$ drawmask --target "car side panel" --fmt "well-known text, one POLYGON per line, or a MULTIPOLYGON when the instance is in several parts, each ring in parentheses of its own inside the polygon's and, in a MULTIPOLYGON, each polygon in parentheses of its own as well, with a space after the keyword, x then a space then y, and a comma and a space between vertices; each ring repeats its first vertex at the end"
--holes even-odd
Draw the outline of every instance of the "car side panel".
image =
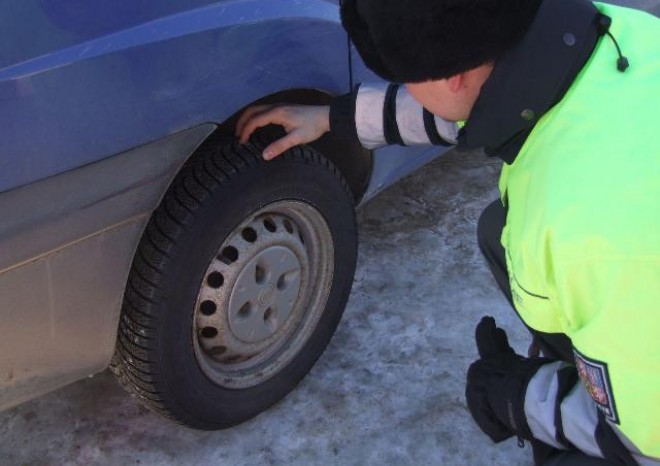
MULTIPOLYGON (((321 0, 227 0, 186 11, 182 11, 91 39, 66 44, 66 48, 56 49, 13 63, 6 63, 0 70, 0 126, 4 129, 0 142, 0 192, 90 163, 205 122, 221 122, 247 104, 263 96, 286 89, 313 88, 336 94, 348 91, 349 79, 346 37, 339 22, 337 5, 321 0)), ((26 38, 11 28, 3 38, 6 50, 26 38)), ((74 28, 78 25, 60 24, 53 18, 53 27, 74 28)), ((0 16, 6 15, 5 2, 0 4, 0 16)), ((48 11, 43 7, 40 13, 48 19, 48 11)), ((21 27, 35 28, 35 24, 21 27)), ((106 2, 94 0, 99 5, 106 2)))
POLYGON ((189 155, 216 127, 207 124, 78 169, 18 188, 0 196, 0 262, 0 410, 105 368, 113 352, 124 287, 135 250, 151 212, 159 203, 171 180, 189 155))
POLYGON ((0 195, 0 245, 0 274, 31 261, 136 217, 148 215, 158 204, 162 195, 183 163, 204 139, 215 129, 215 125, 206 124, 86 166, 15 189, 0 195))
POLYGON ((127 252, 134 249, 135 239, 139 237, 148 217, 144 216, 128 221, 41 258, 0 274, 0 308, 2 312, 2 326, 0 332, 0 410, 4 409, 96 372, 106 367, 114 348, 118 319, 126 277, 132 258, 127 252))

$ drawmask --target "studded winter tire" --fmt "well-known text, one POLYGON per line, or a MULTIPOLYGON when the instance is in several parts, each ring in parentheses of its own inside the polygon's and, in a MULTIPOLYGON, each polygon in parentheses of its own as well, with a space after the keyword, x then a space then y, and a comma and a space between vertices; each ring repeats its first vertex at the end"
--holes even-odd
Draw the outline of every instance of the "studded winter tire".
POLYGON ((123 385, 151 408, 177 422, 199 429, 221 429, 243 422, 273 405, 291 391, 313 366, 335 331, 349 295, 355 267, 357 238, 353 200, 342 176, 330 162, 308 147, 294 148, 272 162, 262 162, 260 152, 269 139, 263 136, 245 146, 210 139, 181 171, 151 219, 136 252, 124 298, 116 351, 111 367, 123 385))

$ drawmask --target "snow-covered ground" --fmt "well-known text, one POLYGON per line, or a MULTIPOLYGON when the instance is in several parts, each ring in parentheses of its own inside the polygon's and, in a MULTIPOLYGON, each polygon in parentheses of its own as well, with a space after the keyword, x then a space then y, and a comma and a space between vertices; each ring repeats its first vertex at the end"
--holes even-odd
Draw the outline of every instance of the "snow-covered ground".
POLYGON ((484 313, 492 315, 506 328, 515 347, 523 352, 528 342, 526 332, 496 288, 477 250, 475 232, 481 208, 497 197, 496 182, 500 163, 481 155, 450 153, 387 191, 359 211, 361 242, 356 280, 344 318, 328 349, 300 386, 281 403, 255 419, 227 431, 199 432, 176 426, 145 409, 123 392, 109 373, 105 372, 0 414, 0 465, 9 465, 279 465, 481 465, 520 466, 532 464, 529 449, 520 450, 513 440, 495 446, 472 423, 464 399, 465 372, 476 355, 473 338, 474 327, 484 313))

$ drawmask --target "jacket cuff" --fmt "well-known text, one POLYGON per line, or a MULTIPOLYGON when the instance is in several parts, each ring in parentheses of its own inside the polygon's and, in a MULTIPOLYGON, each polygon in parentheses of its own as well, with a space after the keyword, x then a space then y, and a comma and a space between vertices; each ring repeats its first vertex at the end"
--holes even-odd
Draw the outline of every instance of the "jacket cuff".
POLYGON ((336 97, 331 101, 329 114, 330 124, 330 131, 334 135, 343 139, 358 139, 357 130, 355 120, 355 114, 357 90, 350 93, 336 97))

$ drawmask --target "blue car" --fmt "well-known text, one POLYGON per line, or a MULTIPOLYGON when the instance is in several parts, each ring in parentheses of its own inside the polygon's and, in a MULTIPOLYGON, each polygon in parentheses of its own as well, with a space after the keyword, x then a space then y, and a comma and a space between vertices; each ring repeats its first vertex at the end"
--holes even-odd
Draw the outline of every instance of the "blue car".
POLYGON ((9 407, 110 367, 124 387, 148 406, 174 421, 199 429, 224 429, 257 415, 289 393, 313 366, 337 327, 351 289, 357 252, 356 206, 441 153, 442 149, 391 148, 372 152, 329 135, 313 145, 294 148, 271 163, 261 160, 261 149, 280 134, 281 128, 266 128, 242 146, 234 138, 236 119, 251 104, 286 102, 321 104, 350 90, 355 82, 375 80, 354 52, 339 21, 338 0, 66 0, 4 0, 0 8, 0 410, 9 407))

